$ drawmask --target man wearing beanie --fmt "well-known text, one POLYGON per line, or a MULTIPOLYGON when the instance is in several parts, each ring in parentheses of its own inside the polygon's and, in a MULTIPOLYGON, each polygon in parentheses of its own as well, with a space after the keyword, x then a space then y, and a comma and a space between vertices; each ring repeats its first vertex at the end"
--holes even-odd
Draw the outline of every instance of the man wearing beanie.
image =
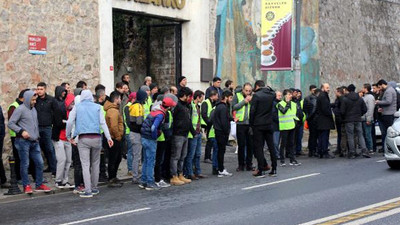
POLYGON ((136 93, 136 97, 132 92, 131 96, 130 103, 129 107, 125 107, 124 111, 124 115, 126 119, 126 125, 130 129, 129 137, 129 141, 131 146, 128 146, 128 153, 128 161, 131 160, 131 165, 130 167, 128 163, 128 169, 132 172, 132 183, 137 184, 139 183, 139 164, 141 157, 142 150, 141 135, 141 130, 142 124, 144 120, 144 109, 143 105, 147 97, 147 93, 141 89, 136 93), (131 153, 129 153, 129 150, 131 150, 131 153))
POLYGON ((178 78, 178 87, 177 85, 178 92, 181 88, 186 87, 187 83, 187 78, 184 76, 182 76, 178 78))
POLYGON ((349 148, 348 158, 354 159, 358 155, 356 151, 356 147, 357 145, 354 140, 355 134, 358 138, 358 143, 361 147, 363 156, 367 158, 370 158, 369 154, 366 147, 365 140, 363 134, 362 125, 362 121, 361 117, 367 112, 367 108, 365 103, 363 99, 359 97, 358 93, 355 92, 356 88, 352 83, 347 88, 349 92, 344 98, 341 107, 341 112, 343 116, 343 122, 345 123, 345 127, 346 131, 348 144, 349 148))

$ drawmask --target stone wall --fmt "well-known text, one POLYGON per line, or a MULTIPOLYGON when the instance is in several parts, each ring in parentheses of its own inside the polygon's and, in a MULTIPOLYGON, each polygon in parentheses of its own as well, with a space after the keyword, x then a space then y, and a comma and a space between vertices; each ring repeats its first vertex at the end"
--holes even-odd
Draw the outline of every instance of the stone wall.
POLYGON ((13 101, 21 89, 29 87, 35 87, 38 82, 43 81, 49 84, 49 94, 54 93, 54 87, 66 81, 74 84, 81 79, 86 81, 92 89, 99 81, 99 66, 98 7, 97 0, 73 0, 69 1, 59 0, 3 0, 0 4, 0 70, 1 76, 0 103, 4 108, 13 101), (27 40, 29 34, 47 36, 47 55, 29 55, 27 40))
POLYGON ((375 0, 355 0, 351 1, 337 0, 320 0, 320 21, 319 25, 320 33, 320 39, 319 44, 320 48, 321 82, 329 82, 334 87, 353 83, 358 87, 367 82, 376 82, 381 79, 400 81, 400 1, 396 0, 381 1, 375 0))
POLYGON ((55 86, 67 81, 74 85, 80 80, 86 81, 92 90, 99 81, 99 33, 98 4, 97 0, 18 0, 1 0, 0 5, 0 101, 4 114, 7 107, 16 97, 21 89, 35 87, 38 82, 43 81, 49 84, 48 93, 53 94, 55 86), (47 55, 29 55, 28 50, 28 34, 47 36, 47 55))

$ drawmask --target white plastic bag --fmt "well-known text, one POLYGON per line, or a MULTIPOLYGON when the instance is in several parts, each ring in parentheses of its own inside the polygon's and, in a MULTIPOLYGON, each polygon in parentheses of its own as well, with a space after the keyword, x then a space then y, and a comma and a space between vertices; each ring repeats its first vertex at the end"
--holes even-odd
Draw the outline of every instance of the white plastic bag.
POLYGON ((230 125, 231 125, 230 135, 235 139, 237 139, 236 132, 236 122, 232 121, 231 121, 230 125))

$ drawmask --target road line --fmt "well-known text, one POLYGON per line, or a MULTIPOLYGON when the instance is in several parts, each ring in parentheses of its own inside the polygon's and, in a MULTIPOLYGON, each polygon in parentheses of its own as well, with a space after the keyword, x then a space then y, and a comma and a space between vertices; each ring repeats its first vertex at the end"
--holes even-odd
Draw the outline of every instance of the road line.
POLYGON ((150 210, 150 208, 142 208, 140 209, 133 210, 117 213, 111 214, 103 216, 95 217, 82 220, 76 221, 60 224, 61 225, 70 225, 82 223, 98 220, 107 218, 119 216, 128 214, 143 211, 150 210))
POLYGON ((286 182, 296 180, 310 177, 320 175, 320 173, 312 173, 314 174, 305 175, 297 177, 287 179, 273 182, 257 185, 244 188, 241 189, 243 190, 249 190, 262 187, 268 186, 272 185, 286 182))
MULTIPOLYGON (((377 203, 359 208, 344 212, 334 215, 323 218, 318 219, 308 222, 300 224, 301 225, 310 225, 319 224, 331 221, 338 219, 358 213, 381 207, 385 207, 390 204, 395 203, 400 201, 400 197, 396 198, 377 203)), ((353 219, 358 219, 362 217, 357 217, 359 218, 355 218, 353 219)), ((376 212, 380 212, 381 211, 375 210, 376 212)), ((348 222, 349 220, 345 221, 341 221, 344 222, 348 222)), ((330 224, 334 224, 336 223, 332 223, 330 224)))
POLYGON ((384 160, 375 161, 378 163, 386 162, 385 158, 384 160))
POLYGON ((364 224, 378 220, 384 218, 400 213, 400 208, 396 208, 394 209, 377 214, 367 217, 350 222, 345 224, 346 225, 357 225, 364 224))

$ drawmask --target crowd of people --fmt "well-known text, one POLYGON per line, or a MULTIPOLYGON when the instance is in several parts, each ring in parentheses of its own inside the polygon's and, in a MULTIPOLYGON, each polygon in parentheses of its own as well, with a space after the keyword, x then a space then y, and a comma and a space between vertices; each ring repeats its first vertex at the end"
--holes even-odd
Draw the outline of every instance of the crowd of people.
MULTIPOLYGON (((256 177, 276 176, 278 163, 284 168, 287 158, 290 166, 300 166, 297 157, 304 155, 302 146, 304 129, 309 129, 308 146, 308 156, 331 159, 337 156, 351 159, 361 156, 368 158, 377 151, 374 124, 379 123, 384 143, 387 128, 392 125, 395 113, 400 107, 396 84, 382 80, 373 85, 364 84, 357 94, 355 85, 339 87, 335 89, 336 99, 332 104, 329 96, 330 86, 326 83, 319 88, 311 84, 309 95, 303 99, 301 90, 292 88, 281 91, 275 91, 261 80, 234 88, 233 82, 229 80, 225 83, 225 89, 221 89, 221 80, 218 76, 213 79, 212 84, 205 92, 187 87, 187 77, 180 77, 177 86, 159 88, 148 76, 138 91, 131 91, 130 75, 124 75, 108 97, 105 88, 101 83, 95 87, 95 93, 91 92, 84 81, 79 81, 73 91, 69 83, 63 83, 55 88, 54 97, 47 95, 47 84, 41 81, 36 88, 22 90, 12 104, 7 108, 8 125, 16 168, 16 176, 27 194, 33 193, 29 173, 35 181, 35 191, 50 192, 50 188, 44 184, 43 172, 52 173, 57 188, 74 188, 73 192, 87 198, 99 194, 98 181, 107 182, 109 187, 120 187, 124 184, 116 177, 123 156, 127 159, 128 174, 141 189, 156 190, 167 187, 184 185, 206 177, 201 168, 202 140, 206 138, 204 162, 212 165, 212 174, 222 178, 233 176, 224 166, 224 157, 230 136, 234 133, 237 143, 238 166, 236 172, 249 171, 256 177), (337 129, 337 150, 330 153, 329 131, 337 129), (69 171, 72 163, 74 171, 74 186, 69 181, 69 171), (265 142, 269 151, 270 165, 264 153, 265 142), (44 169, 42 151, 48 167, 44 169), (253 167, 253 158, 258 162, 253 167), (232 123, 235 128, 231 131, 232 123)), ((0 114, 0 142, 2 148, 5 134, 4 117, 0 114)), ((2 187, 6 187, 7 180, 3 165, 0 163, 0 179, 2 187)))

